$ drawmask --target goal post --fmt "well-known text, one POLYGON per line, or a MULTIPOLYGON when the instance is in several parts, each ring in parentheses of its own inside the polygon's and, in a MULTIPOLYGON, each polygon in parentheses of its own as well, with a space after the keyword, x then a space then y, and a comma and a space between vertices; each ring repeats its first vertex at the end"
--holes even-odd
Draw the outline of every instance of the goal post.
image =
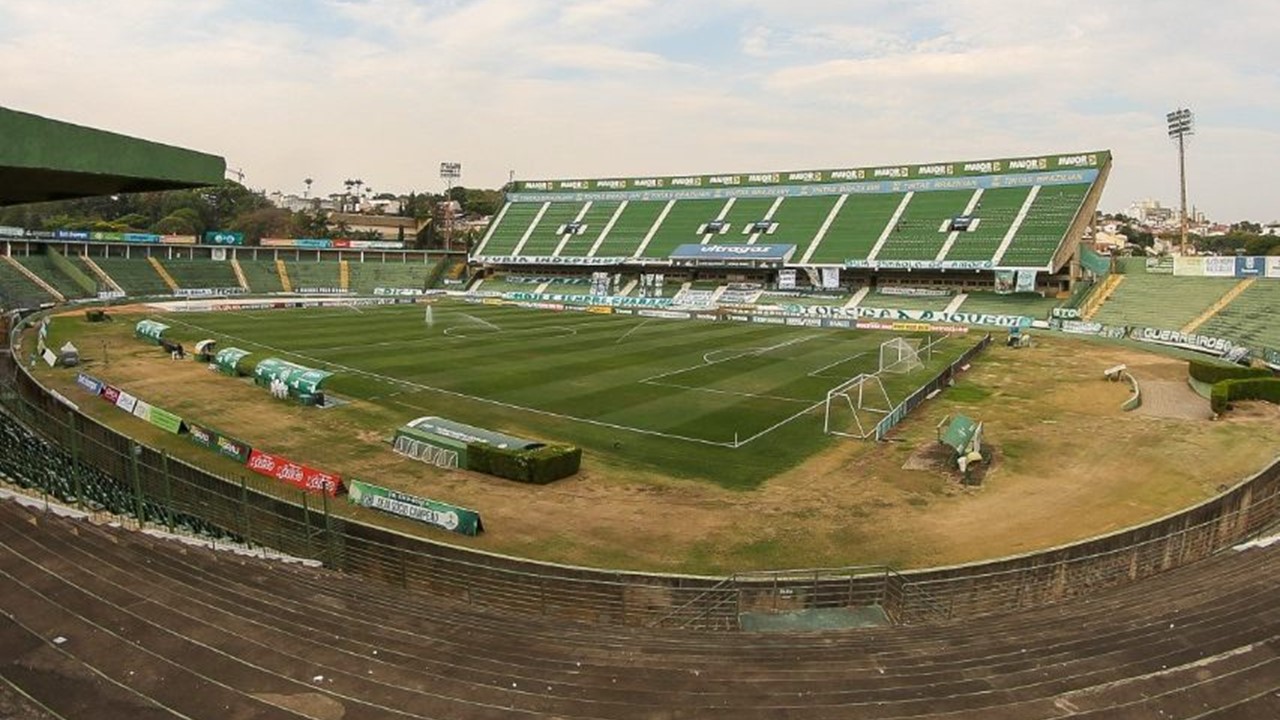
POLYGON ((883 383, 878 374, 860 374, 854 378, 834 387, 827 392, 824 405, 824 434, 863 439, 873 436, 878 419, 892 412, 893 406, 883 383))
POLYGON ((879 348, 879 373, 903 374, 923 368, 924 364, 920 356, 920 340, 909 341, 901 337, 896 337, 882 343, 879 348))

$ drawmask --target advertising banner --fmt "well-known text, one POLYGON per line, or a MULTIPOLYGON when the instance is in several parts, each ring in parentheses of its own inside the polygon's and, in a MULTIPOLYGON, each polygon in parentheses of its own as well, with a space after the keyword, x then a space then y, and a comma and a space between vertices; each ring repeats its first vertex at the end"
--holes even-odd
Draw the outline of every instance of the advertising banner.
POLYGON ((778 272, 778 289, 783 290, 794 290, 796 286, 796 269, 783 269, 778 272))
MULTIPOLYGON (((1065 154, 985 160, 956 160, 918 165, 888 165, 884 167, 844 168, 753 173, 723 173, 710 176, 678 176, 583 179, 533 179, 513 183, 509 196, 519 199, 527 195, 540 197, 544 193, 634 192, 649 195, 662 191, 702 191, 708 194, 725 192, 730 188, 748 188, 756 186, 792 186, 812 192, 813 185, 853 181, 876 181, 904 183, 922 181, 942 183, 942 187, 952 187, 960 178, 992 176, 983 179, 1006 179, 999 176, 1046 178, 1068 174, 1088 173, 1091 178, 1111 159, 1111 152, 1104 149, 1065 154)), ((1027 184, 1047 184, 1043 181, 1027 184)))
POLYGON ((109 385, 104 385, 101 390, 100 395, 104 400, 114 405, 118 402, 121 392, 119 389, 109 385))
POLYGON ((672 304, 672 298, 650 298, 627 296, 606 296, 526 293, 527 292, 509 292, 502 295, 502 299, 513 302, 558 303, 592 306, 627 307, 651 307, 656 308, 667 307, 672 304))
POLYGON ((1015 291, 1016 277, 1016 273, 1012 270, 996 270, 994 273, 994 289, 996 293, 1002 295, 1011 294, 1015 291))
POLYGON ((1234 275, 1238 278, 1253 278, 1265 276, 1265 264, 1266 258, 1262 257, 1248 256, 1235 257, 1235 270, 1234 275))
POLYGON ((840 268, 824 267, 821 269, 822 289, 827 290, 837 290, 840 286, 840 268))
POLYGON ((1031 269, 1019 269, 1016 274, 1016 279, 1015 292, 1022 293, 1035 292, 1037 270, 1031 269))
POLYGON ((247 466, 252 471, 284 482, 309 492, 322 492, 331 496, 335 496, 341 487, 341 481, 339 476, 314 469, 253 448, 249 454, 247 466))
POLYGON ((194 424, 188 424, 189 435, 189 439, 195 443, 211 450, 217 451, 217 444, 218 434, 217 432, 203 426, 194 424))
POLYGON ((1280 278, 1280 256, 1268 256, 1266 259, 1266 276, 1269 278, 1280 278))
POLYGON ((216 443, 216 450, 223 455, 236 460, 242 463, 247 463, 252 450, 247 444, 241 441, 220 434, 215 437, 216 443))
POLYGON ((77 385, 94 396, 101 394, 104 384, 100 381, 84 373, 78 373, 76 379, 77 385))
POLYGON ((149 419, 152 424, 172 434, 180 434, 183 424, 181 418, 174 414, 160 408, 152 406, 149 419))
POLYGON ((1173 274, 1176 276, 1189 276, 1193 277, 1205 275, 1204 262, 1205 258, 1198 256, 1176 256, 1174 259, 1174 270, 1173 274))
POLYGON ((152 406, 143 400, 135 399, 132 414, 136 417, 150 423, 152 406))
POLYGON ((179 245, 193 245, 197 244, 197 238, 193 235, 163 235, 160 241, 162 244, 179 245))
POLYGON ((1137 341, 1176 346, 1222 356, 1231 356, 1238 355, 1240 350, 1247 354, 1248 349, 1224 338, 1186 333, 1170 330, 1140 327, 1132 327, 1129 331, 1129 337, 1137 341))
POLYGON ((628 262, 632 258, 624 257, 583 257, 561 256, 499 256, 477 255, 472 257, 473 262, 488 264, 556 265, 569 265, 600 266, 619 265, 628 262))
POLYGON ((348 498, 351 503, 415 520, 473 537, 484 530, 479 512, 441 502, 406 494, 353 479, 350 485, 348 498))
POLYGON ((137 398, 123 390, 119 390, 115 405, 126 412, 132 413, 137 402, 137 398))
POLYGON ((754 245, 738 244, 709 243, 705 245, 697 244, 682 244, 669 254, 671 260, 738 260, 745 259, 783 261, 789 258, 795 249, 795 245, 775 244, 758 244, 754 245))
POLYGON ((207 231, 204 235, 204 243, 210 245, 241 246, 245 244, 243 233, 231 231, 207 231))
POLYGON ((1211 256, 1203 258, 1204 264, 1204 275, 1210 277, 1235 277, 1236 269, 1236 258, 1231 256, 1211 256))

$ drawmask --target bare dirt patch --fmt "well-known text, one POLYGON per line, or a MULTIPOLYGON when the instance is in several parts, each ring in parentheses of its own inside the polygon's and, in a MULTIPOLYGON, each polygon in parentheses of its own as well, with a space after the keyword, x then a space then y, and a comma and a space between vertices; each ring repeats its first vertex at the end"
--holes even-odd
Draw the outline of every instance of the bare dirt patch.
MULTIPOLYGON (((952 389, 919 409, 883 444, 841 440, 749 493, 648 473, 588 455, 580 474, 548 486, 528 486, 469 472, 439 470, 394 454, 385 440, 405 418, 404 410, 361 402, 323 411, 274 400, 248 382, 219 376, 198 363, 170 361, 162 351, 129 338, 131 323, 93 328, 82 344, 91 372, 159 406, 213 426, 260 447, 318 467, 481 511, 488 532, 474 540, 342 505, 341 511, 447 542, 560 562, 635 569, 719 573, 748 569, 879 564, 907 567, 965 562, 1043 548, 1137 524, 1199 501, 1265 465, 1274 455, 1280 412, 1259 403, 1243 403, 1224 420, 1123 412, 1129 384, 1104 381, 1102 370, 1125 362, 1144 384, 1185 382, 1187 363, 1137 349, 1045 335, 1029 350, 993 346, 952 389), (987 441, 1000 453, 978 488, 961 487, 954 476, 931 467, 905 467, 914 454, 936 447, 935 426, 945 416, 960 411, 985 423, 987 441)), ((208 462, 209 453, 88 398, 84 408, 148 442, 164 443, 191 460, 208 462)), ((70 371, 40 371, 44 380, 69 396, 83 398, 70 371)))

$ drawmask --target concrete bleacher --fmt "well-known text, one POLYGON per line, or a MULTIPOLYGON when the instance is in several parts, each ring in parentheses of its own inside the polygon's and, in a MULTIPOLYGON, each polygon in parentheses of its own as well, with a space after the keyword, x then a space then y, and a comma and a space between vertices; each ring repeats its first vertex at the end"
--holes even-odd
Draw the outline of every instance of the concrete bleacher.
POLYGON ((1091 594, 1086 600, 957 622, 802 633, 716 633, 596 626, 534 615, 501 613, 359 577, 220 552, 2 503, 0 511, 0 676, 58 717, 79 717, 84 706, 118 717, 534 718, 648 720, 652 718, 848 718, 935 717, 1002 720, 1069 717, 1272 718, 1280 709, 1280 603, 1280 546, 1232 551, 1136 584, 1091 594))
POLYGON ((909 260, 932 261, 940 252, 947 238, 947 233, 939 229, 955 216, 962 215, 973 194, 972 190, 942 191, 914 193, 897 222, 886 236, 885 241, 874 260, 909 260))
POLYGON ((1036 293, 1020 293, 1005 295, 985 291, 983 292, 969 292, 963 303, 957 308, 957 312, 1008 315, 1021 315, 1039 319, 1048 318, 1053 308, 1059 305, 1060 301, 1051 297, 1044 297, 1036 293))
POLYGON ((1031 188, 997 188, 986 190, 980 200, 980 205, 972 214, 982 220, 975 229, 957 234, 957 238, 945 256, 946 261, 981 261, 993 258, 1005 235, 1014 224, 1031 188))
POLYGON ((999 264, 1006 266, 1043 266, 1049 263, 1063 240, 1065 232, 1078 213, 1089 189, 1088 185, 1063 185, 1041 189, 1019 227, 1014 240, 999 259, 999 264))
POLYGON ((7 308, 16 307, 33 307, 56 300, 53 296, 7 262, 0 262, 0 305, 7 308))
POLYGON ((1199 316, 1239 282, 1231 278, 1183 277, 1135 271, 1124 274, 1123 280, 1093 316, 1094 321, 1109 325, 1125 325, 1177 330, 1199 316))
POLYGON ((252 293, 264 293, 283 292, 283 287, 274 260, 262 260, 240 259, 238 262, 252 293))
POLYGON ((954 296, 920 296, 873 293, 867 295, 861 302, 861 306, 873 308, 883 308, 909 310, 927 310, 940 311, 945 309, 954 300, 954 296))
POLYGON ((295 292, 310 289, 338 289, 340 285, 340 264, 335 261, 285 261, 292 288, 295 292))
POLYGON ((1280 350, 1280 280, 1264 278, 1256 281, 1241 294, 1196 329, 1197 333, 1234 340, 1246 344, 1253 344, 1280 350))
POLYGON ((364 294, 371 294, 378 288, 425 289, 434 267, 432 264, 418 263, 365 261, 349 263, 349 289, 353 292, 364 294))
POLYGON ((17 256, 14 259, 57 290, 67 299, 90 297, 90 293, 57 268, 53 261, 48 256, 41 254, 17 256))
POLYGON ((145 258, 95 257, 94 262, 105 272, 128 294, 132 296, 159 295, 171 295, 172 291, 155 269, 145 258))
POLYGON ((1031 173, 1059 162, 1076 167, 1106 167, 1108 154, 1025 161, 961 163, 837 172, 773 173, 688 178, 517 183, 475 253, 485 257, 542 256, 666 259, 682 243, 773 243, 795 245, 793 265, 839 265, 849 261, 896 263, 991 263, 1003 267, 1047 267, 1056 257, 1095 184, 1105 175, 1045 176, 1045 186, 1031 173), (970 231, 950 231, 948 221, 964 214, 978 221, 970 231), (724 232, 705 233, 705 224, 716 219, 728 225, 724 232), (969 175, 990 173, 974 180, 942 179, 938 175, 969 175), (773 224, 768 233, 753 232, 754 223, 767 220, 773 224), (581 234, 560 232, 569 222, 581 223, 581 234))
MULTIPOLYGON (((842 264, 846 259, 866 258, 888 226, 905 195, 899 193, 877 195, 847 196, 836 212, 822 237, 816 237, 827 220, 827 213, 813 227, 813 233, 807 227, 799 231, 799 236, 812 238, 813 242, 807 244, 803 254, 809 254, 809 262, 817 264, 828 263, 842 264)), ((838 199, 832 198, 831 209, 835 210, 838 199)))
POLYGON ((239 283, 229 262, 222 262, 206 260, 176 259, 160 260, 162 264, 180 288, 213 288, 222 289, 239 287, 239 283))

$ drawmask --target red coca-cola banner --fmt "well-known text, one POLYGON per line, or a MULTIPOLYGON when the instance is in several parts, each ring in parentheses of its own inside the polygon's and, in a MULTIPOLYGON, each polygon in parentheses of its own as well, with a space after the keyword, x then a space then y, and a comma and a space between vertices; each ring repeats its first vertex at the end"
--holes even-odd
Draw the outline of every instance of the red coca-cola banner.
POLYGON ((104 400, 114 405, 118 401, 120 394, 120 389, 107 385, 103 387, 100 395, 104 400))
POLYGON ((334 497, 342 487, 340 476, 317 470, 253 448, 250 454, 247 465, 250 470, 290 484, 309 492, 322 492, 334 497))

